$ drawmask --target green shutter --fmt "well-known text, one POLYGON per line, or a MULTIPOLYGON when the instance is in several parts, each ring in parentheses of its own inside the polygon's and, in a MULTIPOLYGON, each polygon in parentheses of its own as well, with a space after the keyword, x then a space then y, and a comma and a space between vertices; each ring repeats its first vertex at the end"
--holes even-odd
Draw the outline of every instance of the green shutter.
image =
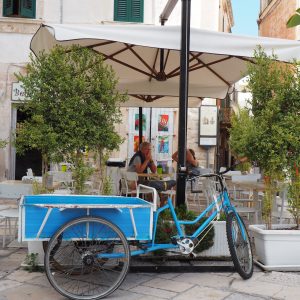
POLYGON ((35 13, 36 1, 34 0, 21 0, 20 3, 20 15, 23 17, 31 18, 35 18, 35 13))
POLYGON ((131 21, 134 22, 143 22, 143 13, 144 15, 143 7, 144 1, 142 0, 131 0, 132 7, 131 8, 131 21))
POLYGON ((117 21, 128 21, 129 17, 128 15, 129 7, 129 0, 115 0, 114 7, 114 20, 117 21))
POLYGON ((9 16, 13 14, 13 0, 4 0, 3 3, 3 16, 9 16))
POLYGON ((144 4, 144 0, 115 0, 114 3, 114 19, 115 21, 134 22, 143 22, 143 18, 144 12, 143 13, 144 4))

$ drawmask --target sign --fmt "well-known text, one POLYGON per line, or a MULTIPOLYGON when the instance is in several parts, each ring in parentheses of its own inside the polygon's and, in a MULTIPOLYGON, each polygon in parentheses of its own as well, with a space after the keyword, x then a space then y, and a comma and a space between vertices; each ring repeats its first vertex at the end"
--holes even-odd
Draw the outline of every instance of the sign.
POLYGON ((218 110, 217 106, 213 105, 205 106, 207 105, 202 105, 199 110, 199 145, 202 146, 216 146, 217 144, 217 139, 218 119, 218 110))
POLYGON ((25 99, 25 91, 22 85, 22 82, 14 82, 12 85, 12 101, 24 101, 25 99))

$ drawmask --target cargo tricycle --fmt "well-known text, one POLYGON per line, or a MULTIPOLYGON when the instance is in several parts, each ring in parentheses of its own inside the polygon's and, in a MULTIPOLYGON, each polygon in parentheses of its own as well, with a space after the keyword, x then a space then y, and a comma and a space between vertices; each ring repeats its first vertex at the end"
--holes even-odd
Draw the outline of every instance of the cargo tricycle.
MULTIPOLYGON (((175 249, 184 255, 193 255, 193 250, 201 241, 200 235, 209 228, 222 210, 226 215, 226 229, 228 244, 235 269, 243 279, 251 278, 253 271, 253 263, 252 252, 248 234, 242 219, 231 204, 222 174, 206 174, 187 179, 192 188, 192 192, 199 192, 193 188, 193 184, 202 177, 213 179, 215 189, 213 200, 204 211, 191 221, 178 219, 171 199, 163 207, 157 208, 157 191, 153 190, 154 197, 151 203, 138 197, 82 195, 36 195, 24 196, 20 203, 20 241, 43 241, 47 243, 44 260, 45 271, 50 284, 60 293, 69 299, 100 299, 106 297, 117 289, 124 280, 129 269, 131 257, 163 249, 175 249), (157 222, 161 213, 166 210, 170 211, 177 231, 177 235, 171 236, 168 243, 156 243, 157 222), (185 234, 182 226, 195 224, 204 219, 192 235, 185 234)), ((139 188, 152 188, 140 185, 137 191, 139 196, 139 188)))

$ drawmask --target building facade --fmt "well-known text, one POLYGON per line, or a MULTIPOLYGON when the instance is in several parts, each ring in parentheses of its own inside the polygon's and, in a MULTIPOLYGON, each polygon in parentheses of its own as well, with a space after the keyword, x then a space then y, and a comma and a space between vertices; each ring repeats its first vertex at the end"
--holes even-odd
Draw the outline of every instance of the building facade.
POLYGON ((287 1, 283 0, 260 0, 260 12, 258 20, 259 34, 261 36, 279 38, 289 39, 294 40, 299 40, 300 34, 300 29, 297 27, 291 28, 287 28, 286 24, 291 15, 293 15, 300 6, 300 0, 291 0, 287 1))
MULTIPOLYGON (((113 23, 139 23, 160 25, 159 17, 168 0, 88 0, 84 1, 76 0, 0 0, 0 7, 0 139, 8 141, 7 147, 0 149, 0 180, 7 179, 20 179, 27 168, 33 168, 36 175, 41 171, 39 154, 35 152, 28 153, 22 157, 16 154, 12 138, 13 134, 16 130, 19 122, 26 118, 20 110, 20 98, 22 98, 22 90, 16 78, 15 73, 26 73, 26 64, 29 60, 30 51, 29 46, 31 38, 41 23, 65 23, 90 24, 113 23)), ((194 27, 220 31, 230 32, 233 25, 233 18, 230 0, 191 0, 191 26, 194 27)), ((134 148, 134 142, 135 128, 131 127, 135 120, 135 109, 122 108, 123 116, 123 124, 117 126, 121 135, 126 138, 119 151, 114 153, 115 158, 124 153, 128 153, 126 159, 134 148), (128 141, 128 136, 131 136, 131 145, 128 141)), ((198 146, 198 134, 199 108, 189 109, 188 124, 188 146, 194 148, 197 154, 197 158, 205 164, 206 157, 206 150, 198 146)), ((177 148, 177 109, 153 111, 152 115, 157 116, 152 120, 158 124, 161 117, 167 114, 171 125, 169 134, 170 138, 168 153, 163 153, 162 159, 169 161, 171 152, 177 148)), ((181 2, 179 0, 166 25, 180 24, 181 12, 181 2)), ((215 148, 210 148, 211 156, 209 164, 214 165, 215 148)), ((159 141, 165 135, 156 135, 155 148, 159 148, 159 141)), ((145 111, 146 115, 151 114, 149 110, 145 111)))

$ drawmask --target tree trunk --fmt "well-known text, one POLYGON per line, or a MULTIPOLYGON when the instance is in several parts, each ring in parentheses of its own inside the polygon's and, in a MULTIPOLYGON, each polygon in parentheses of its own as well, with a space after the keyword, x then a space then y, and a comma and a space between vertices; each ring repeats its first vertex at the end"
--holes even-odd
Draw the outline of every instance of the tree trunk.
POLYGON ((48 158, 47 154, 42 154, 42 186, 43 188, 47 188, 46 183, 47 183, 48 169, 48 158))

